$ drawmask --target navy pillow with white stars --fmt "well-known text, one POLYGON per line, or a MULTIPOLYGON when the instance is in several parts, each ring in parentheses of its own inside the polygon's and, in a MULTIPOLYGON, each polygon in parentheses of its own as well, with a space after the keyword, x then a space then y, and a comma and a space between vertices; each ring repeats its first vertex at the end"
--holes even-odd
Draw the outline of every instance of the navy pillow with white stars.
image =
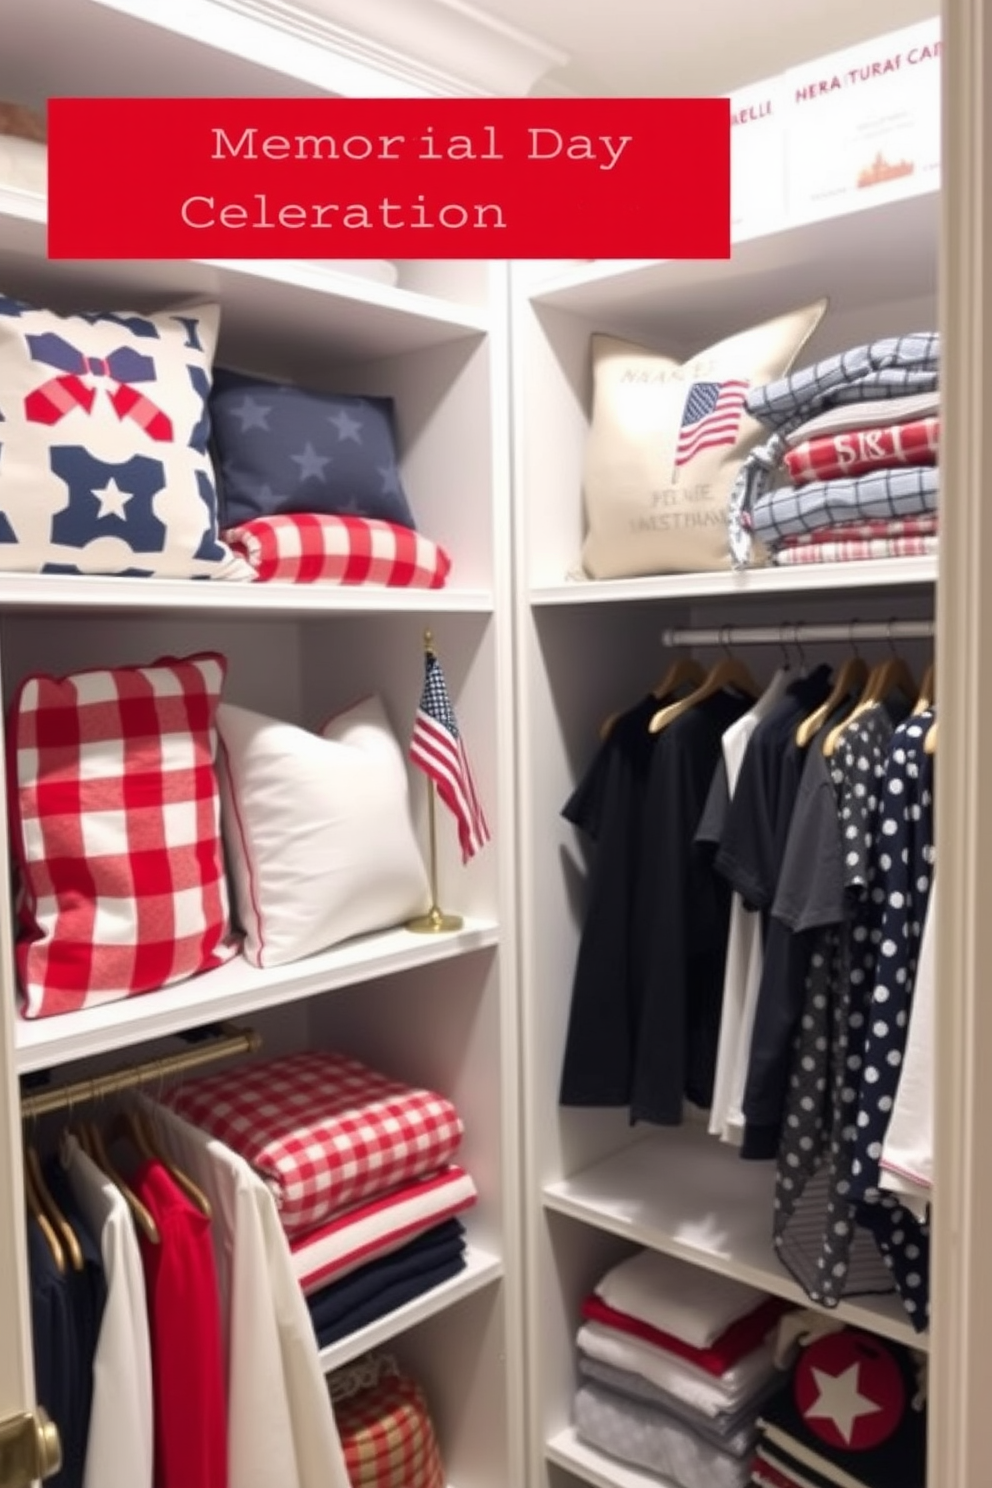
POLYGON ((417 527, 400 479, 393 426, 393 400, 386 398, 328 394, 275 383, 217 368, 210 400, 214 453, 221 500, 222 528, 231 528, 261 517, 295 513, 353 516, 383 520, 412 529, 417 527))

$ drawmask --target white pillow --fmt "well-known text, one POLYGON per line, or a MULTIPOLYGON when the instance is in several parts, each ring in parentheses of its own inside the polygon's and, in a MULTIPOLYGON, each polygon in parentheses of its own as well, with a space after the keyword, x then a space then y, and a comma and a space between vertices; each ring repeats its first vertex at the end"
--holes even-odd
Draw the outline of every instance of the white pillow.
POLYGON ((221 704, 217 716, 223 830, 238 917, 245 932, 244 956, 255 967, 273 967, 309 956, 354 936, 398 925, 427 909, 429 901, 426 873, 410 815, 405 761, 380 699, 373 695, 330 721, 319 735, 232 705, 221 704))

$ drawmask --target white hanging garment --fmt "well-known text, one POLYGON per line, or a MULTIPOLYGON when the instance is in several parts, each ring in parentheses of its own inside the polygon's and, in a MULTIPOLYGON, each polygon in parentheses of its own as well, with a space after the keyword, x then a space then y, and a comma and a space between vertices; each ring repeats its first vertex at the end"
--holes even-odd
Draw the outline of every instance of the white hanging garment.
POLYGON ((935 986, 935 934, 937 895, 937 873, 932 880, 915 979, 906 1044, 898 1088, 883 1145, 880 1182, 882 1188, 898 1194, 905 1206, 924 1220, 929 1206, 933 1168, 933 1113, 935 986))
POLYGON ((63 1166, 76 1203, 99 1247, 105 1275, 106 1297, 93 1363, 93 1397, 82 1488, 153 1488, 154 1429, 151 1355, 144 1273, 131 1213, 121 1192, 84 1153, 74 1138, 67 1137, 63 1146, 63 1166))
POLYGON ((222 1143, 208 1136, 164 1108, 140 1097, 169 1156, 203 1188, 211 1203, 226 1360, 228 1396, 229 1488, 350 1488, 344 1457, 306 1303, 293 1272, 291 1256, 271 1192, 245 1161, 222 1143))
MULTIPOLYGON (((753 1025, 763 963, 761 917, 746 910, 741 896, 734 890, 732 897, 714 1089, 708 1127, 709 1133, 739 1146, 744 1133, 743 1103, 753 1025)), ((781 698, 791 677, 787 670, 779 669, 752 709, 728 729, 721 740, 729 795, 733 797, 749 741, 760 723, 781 698)))

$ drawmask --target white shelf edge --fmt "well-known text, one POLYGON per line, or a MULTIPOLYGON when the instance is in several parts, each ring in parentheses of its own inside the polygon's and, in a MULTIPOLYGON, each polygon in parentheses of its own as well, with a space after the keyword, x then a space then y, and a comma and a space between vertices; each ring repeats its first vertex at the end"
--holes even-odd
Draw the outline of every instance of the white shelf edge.
POLYGON ((503 1272, 502 1261, 486 1252, 470 1246, 466 1249, 466 1266, 458 1275, 434 1287, 428 1292, 363 1328, 320 1351, 320 1364, 326 1375, 366 1353, 501 1279, 503 1272))
POLYGON ((492 593, 484 589, 394 589, 369 585, 297 584, 277 582, 244 583, 240 582, 14 573, 0 573, 0 613, 24 610, 136 610, 158 612, 167 610, 249 615, 278 614, 317 616, 324 614, 376 613, 490 613, 494 607, 492 593))
MULTIPOLYGON (((786 240, 790 234, 846 219, 861 219, 874 212, 881 212, 905 202, 930 198, 936 203, 939 198, 939 186, 927 186, 920 190, 895 193, 884 199, 857 203, 847 202, 843 211, 834 212, 826 208, 799 217, 780 217, 764 232, 749 229, 732 235, 731 248, 747 245, 751 247, 777 239, 786 240)), ((612 282, 621 283, 624 279, 666 263, 679 264, 686 260, 658 260, 633 259, 600 261, 577 265, 549 276, 545 279, 535 278, 528 287, 528 296, 533 304, 554 303, 556 298, 574 291, 612 282)), ((731 264, 732 259, 710 261, 731 264)))
POLYGON ((303 260, 190 260, 225 273, 237 273, 318 294, 353 300, 379 308, 405 313, 463 329, 468 334, 484 334, 488 329, 487 312, 481 308, 388 284, 303 260))
POLYGON ((929 1337, 916 1332, 892 1298, 879 1298, 874 1306, 871 1301, 844 1301, 836 1309, 825 1309, 810 1301, 802 1289, 785 1271, 758 1265, 702 1248, 646 1225, 600 1208, 595 1204, 563 1191, 564 1185, 550 1184, 543 1189, 544 1208, 656 1251, 673 1256, 699 1268, 735 1279, 775 1296, 920 1351, 929 1350, 929 1337))
POLYGON ((641 578, 579 581, 531 588, 529 601, 533 607, 572 606, 603 603, 669 601, 704 599, 734 599, 751 594, 769 597, 799 593, 824 592, 935 585, 939 568, 936 556, 846 563, 797 565, 793 567, 770 567, 739 572, 730 571, 654 576, 641 578))
POLYGON ((357 939, 299 962, 268 970, 251 969, 241 957, 217 969, 156 992, 79 1011, 28 1021, 19 1018, 15 1028, 16 1067, 19 1074, 52 1068, 87 1057, 104 1053, 355 985, 376 978, 394 975, 495 946, 499 942, 496 922, 471 920, 459 931, 434 937, 397 929, 357 939))
POLYGON ((592 1448, 581 1440, 574 1428, 568 1427, 554 1435, 546 1442, 545 1455, 549 1461, 571 1472, 596 1488, 677 1488, 671 1481, 627 1465, 592 1448))
MULTIPOLYGON (((190 258, 189 262, 223 274, 237 274, 331 298, 351 300, 368 306, 435 322, 470 335, 484 335, 490 327, 485 307, 471 305, 379 282, 303 259, 202 259, 190 258)), ((47 200, 43 195, 0 182, 0 217, 42 227, 47 226, 47 200)))

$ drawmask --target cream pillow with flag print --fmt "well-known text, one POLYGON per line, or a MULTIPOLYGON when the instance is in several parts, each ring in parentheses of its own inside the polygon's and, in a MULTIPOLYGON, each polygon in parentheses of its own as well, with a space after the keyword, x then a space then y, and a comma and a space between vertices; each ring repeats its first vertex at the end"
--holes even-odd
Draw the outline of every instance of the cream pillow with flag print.
POLYGON ((587 577, 601 579, 729 569, 728 501, 740 464, 763 437, 763 427, 746 412, 748 391, 787 374, 821 322, 828 306, 825 299, 738 333, 681 362, 625 340, 599 334, 592 336, 593 406, 583 471, 586 530, 581 563, 587 577))

